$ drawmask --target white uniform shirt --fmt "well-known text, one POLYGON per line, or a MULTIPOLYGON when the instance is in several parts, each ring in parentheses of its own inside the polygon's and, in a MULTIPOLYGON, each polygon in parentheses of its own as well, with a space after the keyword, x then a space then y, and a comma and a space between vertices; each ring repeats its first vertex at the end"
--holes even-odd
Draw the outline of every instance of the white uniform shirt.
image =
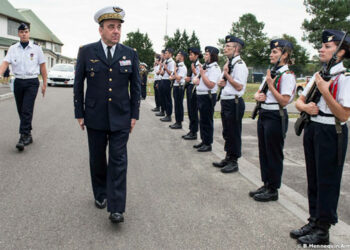
MULTIPOLYGON (((350 76, 346 76, 342 73, 339 77, 338 82, 336 98, 336 101, 344 107, 349 108, 350 108, 350 76)), ((343 62, 340 62, 331 68, 330 74, 336 75, 332 77, 331 80, 335 80, 338 75, 336 74, 343 71, 347 69, 343 66, 343 62)), ((319 110, 326 114, 332 114, 332 113, 322 95, 317 105, 319 108, 319 110)), ((306 97, 309 91, 312 86, 312 84, 316 84, 315 81, 315 73, 305 88, 302 94, 302 95, 306 97)), ((324 122, 330 124, 335 124, 334 119, 333 117, 332 119, 328 119, 328 120, 332 120, 332 123, 324 122)), ((315 120, 315 121, 319 118, 313 117, 311 117, 311 120, 315 120)))
MULTIPOLYGON (((107 59, 108 57, 108 50, 107 46, 108 47, 102 40, 101 38, 101 43, 107 59)), ((112 58, 113 58, 116 46, 116 44, 112 46, 111 49, 110 48, 112 58)))
POLYGON ((25 49, 23 49, 22 45, 18 42, 11 46, 4 60, 10 64, 11 64, 12 70, 16 78, 25 79, 36 78, 40 73, 40 64, 45 63, 45 58, 42 50, 40 46, 36 45, 31 42, 27 45, 25 49))
POLYGON ((185 62, 181 62, 178 64, 177 71, 177 75, 182 77, 180 81, 175 80, 174 82, 174 86, 179 86, 180 83, 180 86, 183 86, 185 82, 185 78, 187 75, 187 69, 184 63, 185 62))
MULTIPOLYGON (((173 72, 175 67, 175 63, 173 59, 171 58, 166 60, 167 62, 167 67, 168 71, 173 72)), ((168 80, 170 75, 167 73, 168 72, 164 70, 164 75, 162 77, 163 80, 168 80)))
MULTIPOLYGON (((190 84, 194 84, 193 83, 192 81, 194 77, 198 76, 200 71, 199 66, 199 61, 197 60, 195 64, 195 67, 197 75, 196 75, 192 72, 191 79, 190 84)), ((192 70, 192 69, 191 67, 191 72, 192 70)))
POLYGON ((248 75, 248 69, 244 61, 238 62, 236 62, 242 58, 238 55, 232 60, 231 65, 235 65, 230 74, 234 81, 244 86, 243 87, 240 91, 236 90, 230 83, 227 79, 226 84, 222 92, 222 96, 236 96, 240 97, 244 94, 246 87, 248 75))
MULTIPOLYGON (((217 88, 218 88, 217 84, 221 78, 221 72, 220 68, 217 63, 218 62, 214 62, 210 64, 209 65, 206 70, 205 75, 208 77, 209 81, 214 82, 215 84, 214 88, 211 89, 211 93, 213 94, 217 92, 217 88)), ((200 82, 196 89, 197 90, 197 94, 200 92, 204 92, 208 93, 208 90, 210 90, 205 84, 203 81, 202 76, 200 79, 200 82)))
MULTIPOLYGON (((280 94, 282 95, 286 95, 290 96, 289 102, 288 103, 292 102, 293 98, 294 98, 296 85, 296 80, 294 74, 289 73, 285 73, 281 76, 280 87, 280 94)), ((268 90, 266 96, 265 104, 269 104, 274 103, 278 103, 278 102, 270 90, 268 90)), ((284 72, 289 70, 288 65, 283 66, 277 70, 277 74, 280 73, 284 72)), ((262 87, 264 82, 259 86, 260 91, 262 87)))
POLYGON ((161 75, 156 73, 159 71, 160 65, 159 64, 155 66, 154 69, 154 79, 155 81, 160 80, 161 80, 161 75))

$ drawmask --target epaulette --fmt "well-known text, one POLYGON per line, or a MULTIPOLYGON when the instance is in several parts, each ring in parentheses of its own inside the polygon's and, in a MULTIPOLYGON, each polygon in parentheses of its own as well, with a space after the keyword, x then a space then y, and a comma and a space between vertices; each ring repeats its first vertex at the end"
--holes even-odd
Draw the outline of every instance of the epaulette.
POLYGON ((137 51, 136 47, 135 49, 134 47, 134 51, 137 51))
POLYGON ((348 68, 344 74, 346 76, 350 76, 350 70, 348 68))
POLYGON ((84 47, 84 45, 82 45, 78 48, 80 49, 84 47))
POLYGON ((243 64, 243 61, 239 61, 238 64, 243 64))
POLYGON ((294 72, 290 70, 285 71, 286 74, 293 74, 294 76, 294 72))

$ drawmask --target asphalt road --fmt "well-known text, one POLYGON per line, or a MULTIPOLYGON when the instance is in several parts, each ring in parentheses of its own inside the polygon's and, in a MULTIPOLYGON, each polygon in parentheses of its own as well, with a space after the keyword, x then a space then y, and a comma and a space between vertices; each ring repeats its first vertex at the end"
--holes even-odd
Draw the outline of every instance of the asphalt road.
MULTIPOLYGON (((289 230, 299 227, 305 222, 291 210, 287 209, 281 193, 281 201, 263 204, 255 202, 247 196, 248 191, 257 188, 256 184, 243 173, 224 175, 210 165, 212 161, 219 160, 220 138, 220 128, 216 129, 214 152, 201 154, 192 149, 193 141, 184 141, 180 138, 184 130, 173 131, 168 128, 168 123, 161 123, 151 112, 151 99, 142 102, 141 116, 129 140, 128 149, 129 160, 127 209, 124 224, 114 225, 109 222, 107 211, 94 208, 89 173, 87 139, 86 132, 81 131, 73 117, 73 105, 72 88, 48 88, 46 98, 38 96, 34 115, 33 132, 34 143, 19 154, 14 147, 18 139, 18 119, 13 98, 0 102, 0 181, 0 249, 297 249, 295 241, 289 238, 289 230)), ((247 154, 249 137, 244 131, 244 159, 240 160, 240 168, 259 173, 246 159, 250 161, 254 158, 247 154)), ((343 232, 332 238, 332 242, 350 244, 350 232, 343 232)), ((255 133, 250 135, 252 144, 255 133)), ((344 219, 342 212, 339 218, 344 219)))

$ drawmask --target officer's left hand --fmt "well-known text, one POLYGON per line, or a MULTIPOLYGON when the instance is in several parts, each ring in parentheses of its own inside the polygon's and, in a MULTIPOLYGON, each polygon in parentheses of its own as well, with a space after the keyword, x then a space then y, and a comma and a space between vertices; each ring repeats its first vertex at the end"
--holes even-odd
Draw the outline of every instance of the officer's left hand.
POLYGON ((268 87, 269 89, 274 88, 274 83, 276 79, 276 77, 272 79, 271 77, 271 73, 270 70, 267 70, 266 81, 268 85, 268 87))
POLYGON ((164 63, 163 65, 163 69, 166 70, 167 70, 167 66, 168 68, 167 64, 164 63))
POLYGON ((136 123, 136 119, 131 119, 131 123, 130 134, 132 132, 133 128, 134 128, 136 123))
POLYGON ((203 69, 202 65, 199 65, 200 73, 201 75, 205 73, 207 71, 203 69))
POLYGON ((329 92, 329 88, 333 81, 334 80, 331 80, 327 82, 321 77, 319 73, 316 73, 315 78, 316 84, 318 88, 321 93, 322 94, 328 92, 329 92))
POLYGON ((41 91, 42 93, 43 98, 45 95, 46 89, 46 85, 42 85, 41 91))
POLYGON ((227 61, 223 68, 223 71, 228 73, 229 69, 228 67, 228 63, 227 61))

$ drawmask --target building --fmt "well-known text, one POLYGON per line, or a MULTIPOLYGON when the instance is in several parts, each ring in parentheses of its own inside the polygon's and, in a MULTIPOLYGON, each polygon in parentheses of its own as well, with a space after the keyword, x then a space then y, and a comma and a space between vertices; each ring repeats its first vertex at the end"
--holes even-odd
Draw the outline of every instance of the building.
POLYGON ((0 62, 4 59, 9 47, 13 44, 19 41, 17 34, 18 33, 17 29, 20 23, 26 23, 30 28, 30 40, 42 47, 47 63, 47 68, 49 69, 57 63, 74 63, 75 59, 64 56, 61 53, 63 44, 57 37, 39 18, 31 9, 16 9, 6 0, 1 0, 0 3, 0 62))

